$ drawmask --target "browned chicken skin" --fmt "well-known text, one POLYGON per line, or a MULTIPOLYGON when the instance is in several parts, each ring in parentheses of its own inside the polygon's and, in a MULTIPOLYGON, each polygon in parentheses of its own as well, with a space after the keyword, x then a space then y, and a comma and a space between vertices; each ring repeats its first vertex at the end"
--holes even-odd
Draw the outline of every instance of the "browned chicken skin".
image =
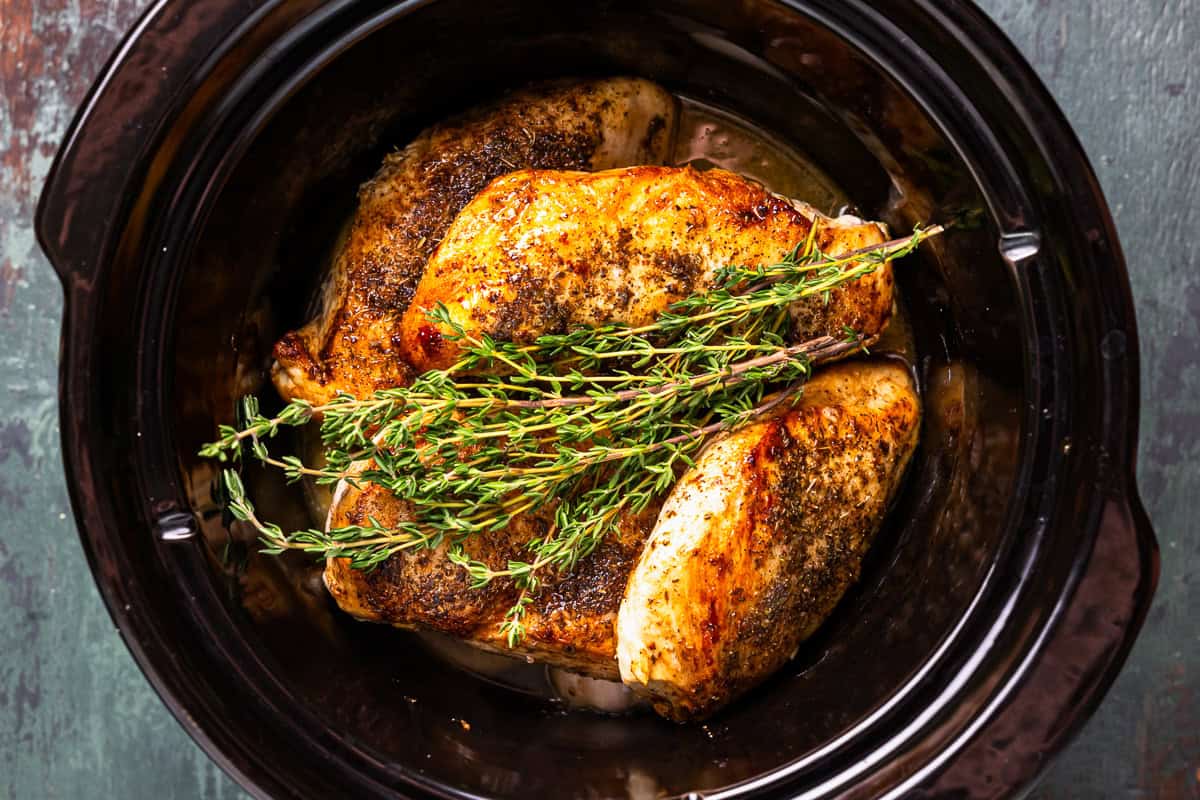
MULTIPOLYGON (((711 287, 717 270, 730 265, 772 265, 808 237, 815 223, 817 244, 833 256, 886 241, 882 226, 849 217, 830 219, 810 207, 769 193, 761 184, 723 170, 697 171, 690 167, 642 166, 601 172, 518 171, 495 180, 461 211, 427 266, 399 330, 401 346, 417 372, 450 366, 461 351, 446 337, 452 331, 431 321, 425 312, 441 303, 467 334, 521 341, 578 326, 617 322, 638 326, 652 321, 673 302, 711 287)), ((885 327, 893 306, 891 268, 887 266, 832 293, 829 304, 817 295, 794 305, 798 340, 826 334, 841 337, 846 326, 872 339, 885 327)))
MULTIPOLYGON (((495 581, 481 589, 471 589, 468 573, 447 559, 444 547, 395 555, 371 573, 353 569, 345 559, 328 561, 324 577, 327 587, 342 609, 363 620, 453 634, 497 652, 532 656, 542 662, 598 678, 620 680, 616 662, 615 623, 629 575, 657 516, 657 503, 640 515, 622 517, 619 533, 610 536, 571 573, 550 577, 525 611, 525 635, 516 651, 510 650, 499 626, 517 598, 517 590, 508 581, 495 581)), ((528 560, 525 542, 546 532, 549 513, 521 515, 507 530, 469 538, 464 546, 469 555, 495 569, 504 569, 510 560, 528 560)), ((388 526, 408 517, 408 506, 386 490, 368 483, 361 492, 343 483, 331 509, 329 525, 366 524, 370 517, 388 526)))
POLYGON ((660 714, 679 720, 702 718, 765 678, 791 658, 799 644, 818 628, 857 576, 866 551, 897 488, 917 442, 921 406, 905 367, 899 363, 862 361, 822 369, 806 386, 799 405, 772 418, 749 425, 711 442, 666 499, 639 562, 632 573, 616 626, 621 679, 651 700, 660 714))
POLYGON ((304 327, 286 335, 275 345, 273 379, 284 399, 301 398, 317 403, 328 401, 339 391, 361 396, 404 383, 410 375, 396 345, 399 323, 428 260, 458 212, 495 177, 517 169, 602 169, 635 164, 660 163, 668 156, 677 119, 677 101, 659 86, 640 79, 617 78, 542 86, 514 93, 499 102, 429 128, 402 150, 388 157, 379 173, 360 190, 358 209, 347 237, 336 254, 318 315, 304 327))

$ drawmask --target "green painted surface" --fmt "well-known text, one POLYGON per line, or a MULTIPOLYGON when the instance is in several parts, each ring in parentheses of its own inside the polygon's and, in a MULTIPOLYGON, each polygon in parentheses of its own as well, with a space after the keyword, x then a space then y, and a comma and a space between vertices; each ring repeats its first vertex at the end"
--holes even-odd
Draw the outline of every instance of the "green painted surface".
MULTIPOLYGON (((153 694, 120 641, 92 583, 71 522, 58 449, 55 373, 61 299, 57 283, 34 241, 31 222, 36 195, 62 131, 105 57, 145 4, 139 0, 0 0, 0 798, 232 798, 245 796, 192 743, 153 694)), ((1139 484, 1162 543, 1163 569, 1158 597, 1128 665, 1097 715, 1050 771, 1034 796, 1041 798, 1200 798, 1200 624, 1200 536, 1192 503, 1200 491, 1200 260, 1184 238, 1200 227, 1200 0, 984 0, 984 4, 1045 78, 1082 138, 1109 197, 1129 259, 1141 330, 1143 371, 1139 484)))

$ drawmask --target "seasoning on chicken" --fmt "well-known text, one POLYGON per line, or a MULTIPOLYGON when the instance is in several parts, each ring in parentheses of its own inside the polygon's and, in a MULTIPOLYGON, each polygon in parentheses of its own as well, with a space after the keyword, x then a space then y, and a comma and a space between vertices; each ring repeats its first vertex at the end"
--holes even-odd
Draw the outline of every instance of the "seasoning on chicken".
POLYGON ((677 100, 662 88, 641 79, 616 78, 549 84, 515 93, 499 102, 429 128, 403 150, 388 157, 379 173, 360 190, 359 206, 346 240, 341 244, 323 290, 320 311, 306 326, 285 335, 275 346, 274 384, 285 399, 302 398, 315 403, 327 402, 340 391, 361 397, 406 381, 409 375, 397 347, 400 321, 428 260, 458 212, 495 177, 521 168, 598 170, 628 165, 661 163, 668 157, 677 121, 677 100))
POLYGON ((693 468, 684 474, 668 496, 628 584, 617 622, 617 652, 622 680, 649 699, 660 714, 678 720, 703 718, 770 675, 793 656, 798 645, 818 628, 859 574, 862 560, 897 489, 917 441, 921 408, 906 368, 895 362, 849 362, 820 371, 806 384, 800 405, 774 418, 748 425, 709 444, 693 468))
MULTIPOLYGON (((460 354, 453 329, 518 342, 584 325, 650 323, 675 301, 714 287, 718 270, 732 264, 772 264, 811 236, 821 251, 836 256, 885 242, 884 226, 850 217, 832 219, 731 172, 660 166, 671 150, 678 104, 665 90, 642 80, 613 79, 542 86, 426 130, 362 188, 357 216, 338 252, 316 318, 276 344, 273 378, 282 396, 324 403, 341 391, 364 397, 378 389, 406 385, 419 372, 451 365, 460 354), (443 305, 455 326, 436 323, 426 312, 443 305)), ((915 447, 920 404, 905 369, 893 363, 870 360, 821 369, 805 386, 800 401, 710 441, 664 499, 618 518, 616 529, 570 572, 547 575, 525 611, 521 641, 511 650, 500 626, 519 595, 511 581, 493 581, 481 588, 440 548, 399 551, 371 571, 353 569, 346 558, 328 559, 323 580, 340 607, 359 619, 455 635, 480 648, 527 657, 592 677, 626 682, 672 720, 702 719, 779 668, 826 617, 853 580, 915 447)), ((854 329, 868 344, 882 333, 892 314, 894 285, 890 264, 870 274, 789 307, 792 339, 801 341, 854 329)), ((529 541, 547 535, 556 500, 465 542, 466 555, 496 571, 526 557, 529 541)), ((409 504, 374 483, 339 482, 326 526, 394 525, 411 517, 409 504)))
MULTIPOLYGON (((357 618, 407 628, 438 631, 459 636, 480 647, 508 655, 530 656, 536 660, 595 678, 620 681, 615 655, 615 627, 618 607, 625 592, 628 576, 656 519, 658 503, 639 515, 622 515, 617 533, 609 536, 570 573, 549 576, 524 613, 524 635, 516 648, 510 648, 499 626, 519 594, 510 581, 494 581, 481 588, 472 588, 469 575, 446 557, 446 546, 397 553, 371 572, 352 569, 347 559, 329 559, 324 575, 325 584, 340 607, 357 618)), ((341 482, 330 511, 329 526, 367 523, 371 518, 383 525, 394 525, 410 516, 409 506, 376 484, 363 484, 360 490, 341 482)), ((471 558, 503 570, 511 560, 526 559, 526 542, 547 532, 550 514, 546 511, 519 516, 506 529, 468 538, 463 546, 471 558)))
MULTIPOLYGON (((462 209, 428 264, 400 327, 400 345, 416 372, 452 365, 461 351, 448 337, 453 331, 430 320, 426 312, 443 303, 455 323, 471 336, 486 334, 501 340, 523 341, 578 326, 618 322, 636 326, 649 323, 675 301, 712 287, 716 272, 727 265, 775 264, 796 245, 806 241, 813 225, 817 225, 816 242, 823 252, 836 256, 887 241, 883 226, 850 217, 830 219, 807 205, 772 194, 756 182, 717 168, 702 173, 692 168, 642 166, 595 173, 555 171, 518 171, 495 180, 462 209)), ((796 340, 831 334, 841 339, 847 326, 872 341, 888 322, 893 306, 893 276, 889 265, 832 292, 828 303, 816 296, 792 306, 796 340)))

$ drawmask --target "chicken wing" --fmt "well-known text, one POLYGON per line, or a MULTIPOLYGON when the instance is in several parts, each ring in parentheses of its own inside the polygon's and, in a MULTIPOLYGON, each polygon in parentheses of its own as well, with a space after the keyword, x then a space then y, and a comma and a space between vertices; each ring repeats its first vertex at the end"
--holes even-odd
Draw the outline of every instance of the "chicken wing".
POLYGON ((301 398, 320 404, 341 391, 364 397, 377 389, 403 385, 409 374, 397 348, 399 324, 427 261, 458 212, 495 177, 520 168, 604 169, 635 164, 662 163, 669 155, 677 120, 677 100, 662 88, 641 79, 615 78, 545 85, 516 93, 497 103, 427 129, 403 150, 388 157, 378 174, 360 190, 359 205, 349 233, 336 254, 317 316, 302 328, 287 334, 275 345, 272 377, 284 399, 301 398))

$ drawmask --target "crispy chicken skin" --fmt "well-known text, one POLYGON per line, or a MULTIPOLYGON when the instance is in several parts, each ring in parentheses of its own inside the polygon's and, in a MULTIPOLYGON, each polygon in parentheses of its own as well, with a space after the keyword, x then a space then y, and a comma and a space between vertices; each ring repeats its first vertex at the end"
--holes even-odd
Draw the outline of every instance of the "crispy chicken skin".
POLYGON ((617 621, 617 653, 622 681, 650 699, 659 714, 681 721, 705 717, 772 673, 793 656, 799 643, 817 629, 859 573, 863 557, 898 486, 917 441, 921 407, 906 369, 896 362, 850 362, 820 371, 806 386, 799 405, 768 420, 746 426, 712 442, 669 494, 629 582, 617 621))
MULTIPOLYGON (((774 195, 756 182, 720 169, 700 172, 690 167, 641 166, 594 173, 523 170, 495 179, 461 211, 430 260, 400 326, 400 345, 416 372, 450 366, 461 352, 447 337, 452 331, 431 321, 426 312, 441 303, 468 334, 520 341, 582 325, 621 322, 636 326, 650 322, 675 301, 712 286, 716 271, 731 264, 772 264, 806 238, 815 222, 818 245, 827 253, 840 254, 886 241, 883 226, 849 217, 830 219, 804 204, 774 195)), ((828 334, 842 337, 845 325, 872 340, 887 324, 893 305, 893 275, 889 266, 833 292, 828 305, 817 295, 793 305, 797 331, 807 337, 828 334)))
POLYGON ((359 396, 404 383, 409 375, 397 348, 399 323, 427 262, 458 212, 495 177, 519 168, 599 170, 634 164, 662 163, 669 154, 677 121, 677 101, 662 88, 641 79, 616 78, 544 85, 515 93, 499 102, 427 129, 402 151, 389 155, 379 173, 360 190, 358 210, 348 233, 336 252, 330 277, 324 287, 319 313, 305 326, 284 336, 275 346, 272 377, 284 399, 302 398, 320 404, 341 391, 359 396))

